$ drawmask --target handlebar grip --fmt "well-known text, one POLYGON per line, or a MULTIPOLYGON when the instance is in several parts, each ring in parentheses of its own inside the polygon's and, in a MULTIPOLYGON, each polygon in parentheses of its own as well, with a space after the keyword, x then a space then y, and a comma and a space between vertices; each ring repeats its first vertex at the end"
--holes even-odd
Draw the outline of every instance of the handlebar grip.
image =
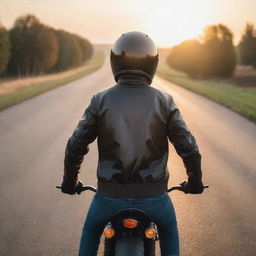
POLYGON ((81 192, 87 190, 89 190, 93 192, 97 192, 97 189, 95 187, 91 186, 84 186, 81 188, 81 192))
POLYGON ((182 191, 182 187, 180 186, 174 186, 172 187, 167 190, 168 193, 174 190, 177 190, 182 191))
MULTIPOLYGON (((168 193, 175 190, 182 191, 183 191, 182 187, 180 186, 174 186, 170 188, 167 190, 168 193)), ((202 187, 206 188, 209 188, 209 185, 205 185, 202 187)))
MULTIPOLYGON (((89 190, 93 192, 96 192, 97 190, 95 187, 91 186, 84 186, 79 189, 79 193, 80 193, 86 190, 89 190)), ((57 189, 61 189, 61 186, 59 185, 56 186, 57 189)))

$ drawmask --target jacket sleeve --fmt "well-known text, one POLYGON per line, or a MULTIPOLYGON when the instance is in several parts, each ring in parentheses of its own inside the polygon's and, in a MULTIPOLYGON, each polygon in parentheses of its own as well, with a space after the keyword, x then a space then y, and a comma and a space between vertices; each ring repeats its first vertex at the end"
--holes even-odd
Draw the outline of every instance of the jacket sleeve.
POLYGON ((88 145, 96 139, 97 135, 97 110, 95 100, 95 96, 93 96, 89 105, 86 109, 79 122, 71 137, 70 137, 66 146, 64 164, 64 174, 63 181, 70 184, 75 184, 77 180, 80 167, 83 160, 84 155, 88 153, 89 149, 88 150, 88 145))
POLYGON ((202 176, 201 167, 201 157, 196 141, 194 137, 190 132, 182 117, 181 113, 171 98, 169 105, 168 122, 168 137, 171 142, 174 146, 178 154, 183 160, 184 165, 188 176, 188 181, 192 183, 201 183, 202 176))

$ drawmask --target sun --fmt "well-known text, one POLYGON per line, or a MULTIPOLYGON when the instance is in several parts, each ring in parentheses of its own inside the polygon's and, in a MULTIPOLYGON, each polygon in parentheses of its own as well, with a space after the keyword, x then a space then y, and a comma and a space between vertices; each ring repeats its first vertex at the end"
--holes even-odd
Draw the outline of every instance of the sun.
POLYGON ((206 7, 202 0, 194 1, 169 1, 163 0, 161 1, 150 1, 151 7, 151 13, 144 9, 142 15, 143 19, 142 21, 144 24, 146 31, 154 40, 159 46, 171 46, 179 43, 184 40, 197 37, 201 34, 205 26, 211 22, 211 15, 208 11, 206 7))

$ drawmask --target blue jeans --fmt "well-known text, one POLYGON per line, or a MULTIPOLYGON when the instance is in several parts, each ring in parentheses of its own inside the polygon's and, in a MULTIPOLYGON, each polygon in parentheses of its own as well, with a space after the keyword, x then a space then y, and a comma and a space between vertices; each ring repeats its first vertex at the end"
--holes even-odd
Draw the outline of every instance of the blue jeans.
POLYGON ((175 213, 171 200, 166 192, 158 197, 142 198, 119 198, 109 197, 99 192, 97 192, 94 197, 87 215, 80 242, 79 256, 96 256, 101 235, 108 221, 117 211, 128 208, 135 208, 143 210, 150 215, 158 227, 160 243, 161 253, 162 256, 179 256, 179 243, 178 232, 175 213))

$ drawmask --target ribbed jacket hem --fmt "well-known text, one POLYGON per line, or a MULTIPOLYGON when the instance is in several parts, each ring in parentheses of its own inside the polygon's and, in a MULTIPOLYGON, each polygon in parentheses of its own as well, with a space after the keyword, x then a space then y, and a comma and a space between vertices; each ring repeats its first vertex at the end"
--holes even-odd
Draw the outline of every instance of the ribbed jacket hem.
POLYGON ((104 182, 99 180, 98 183, 98 191, 108 196, 115 197, 136 198, 148 197, 152 197, 157 196, 167 191, 167 180, 156 183, 142 183, 124 184, 109 182, 104 182))

